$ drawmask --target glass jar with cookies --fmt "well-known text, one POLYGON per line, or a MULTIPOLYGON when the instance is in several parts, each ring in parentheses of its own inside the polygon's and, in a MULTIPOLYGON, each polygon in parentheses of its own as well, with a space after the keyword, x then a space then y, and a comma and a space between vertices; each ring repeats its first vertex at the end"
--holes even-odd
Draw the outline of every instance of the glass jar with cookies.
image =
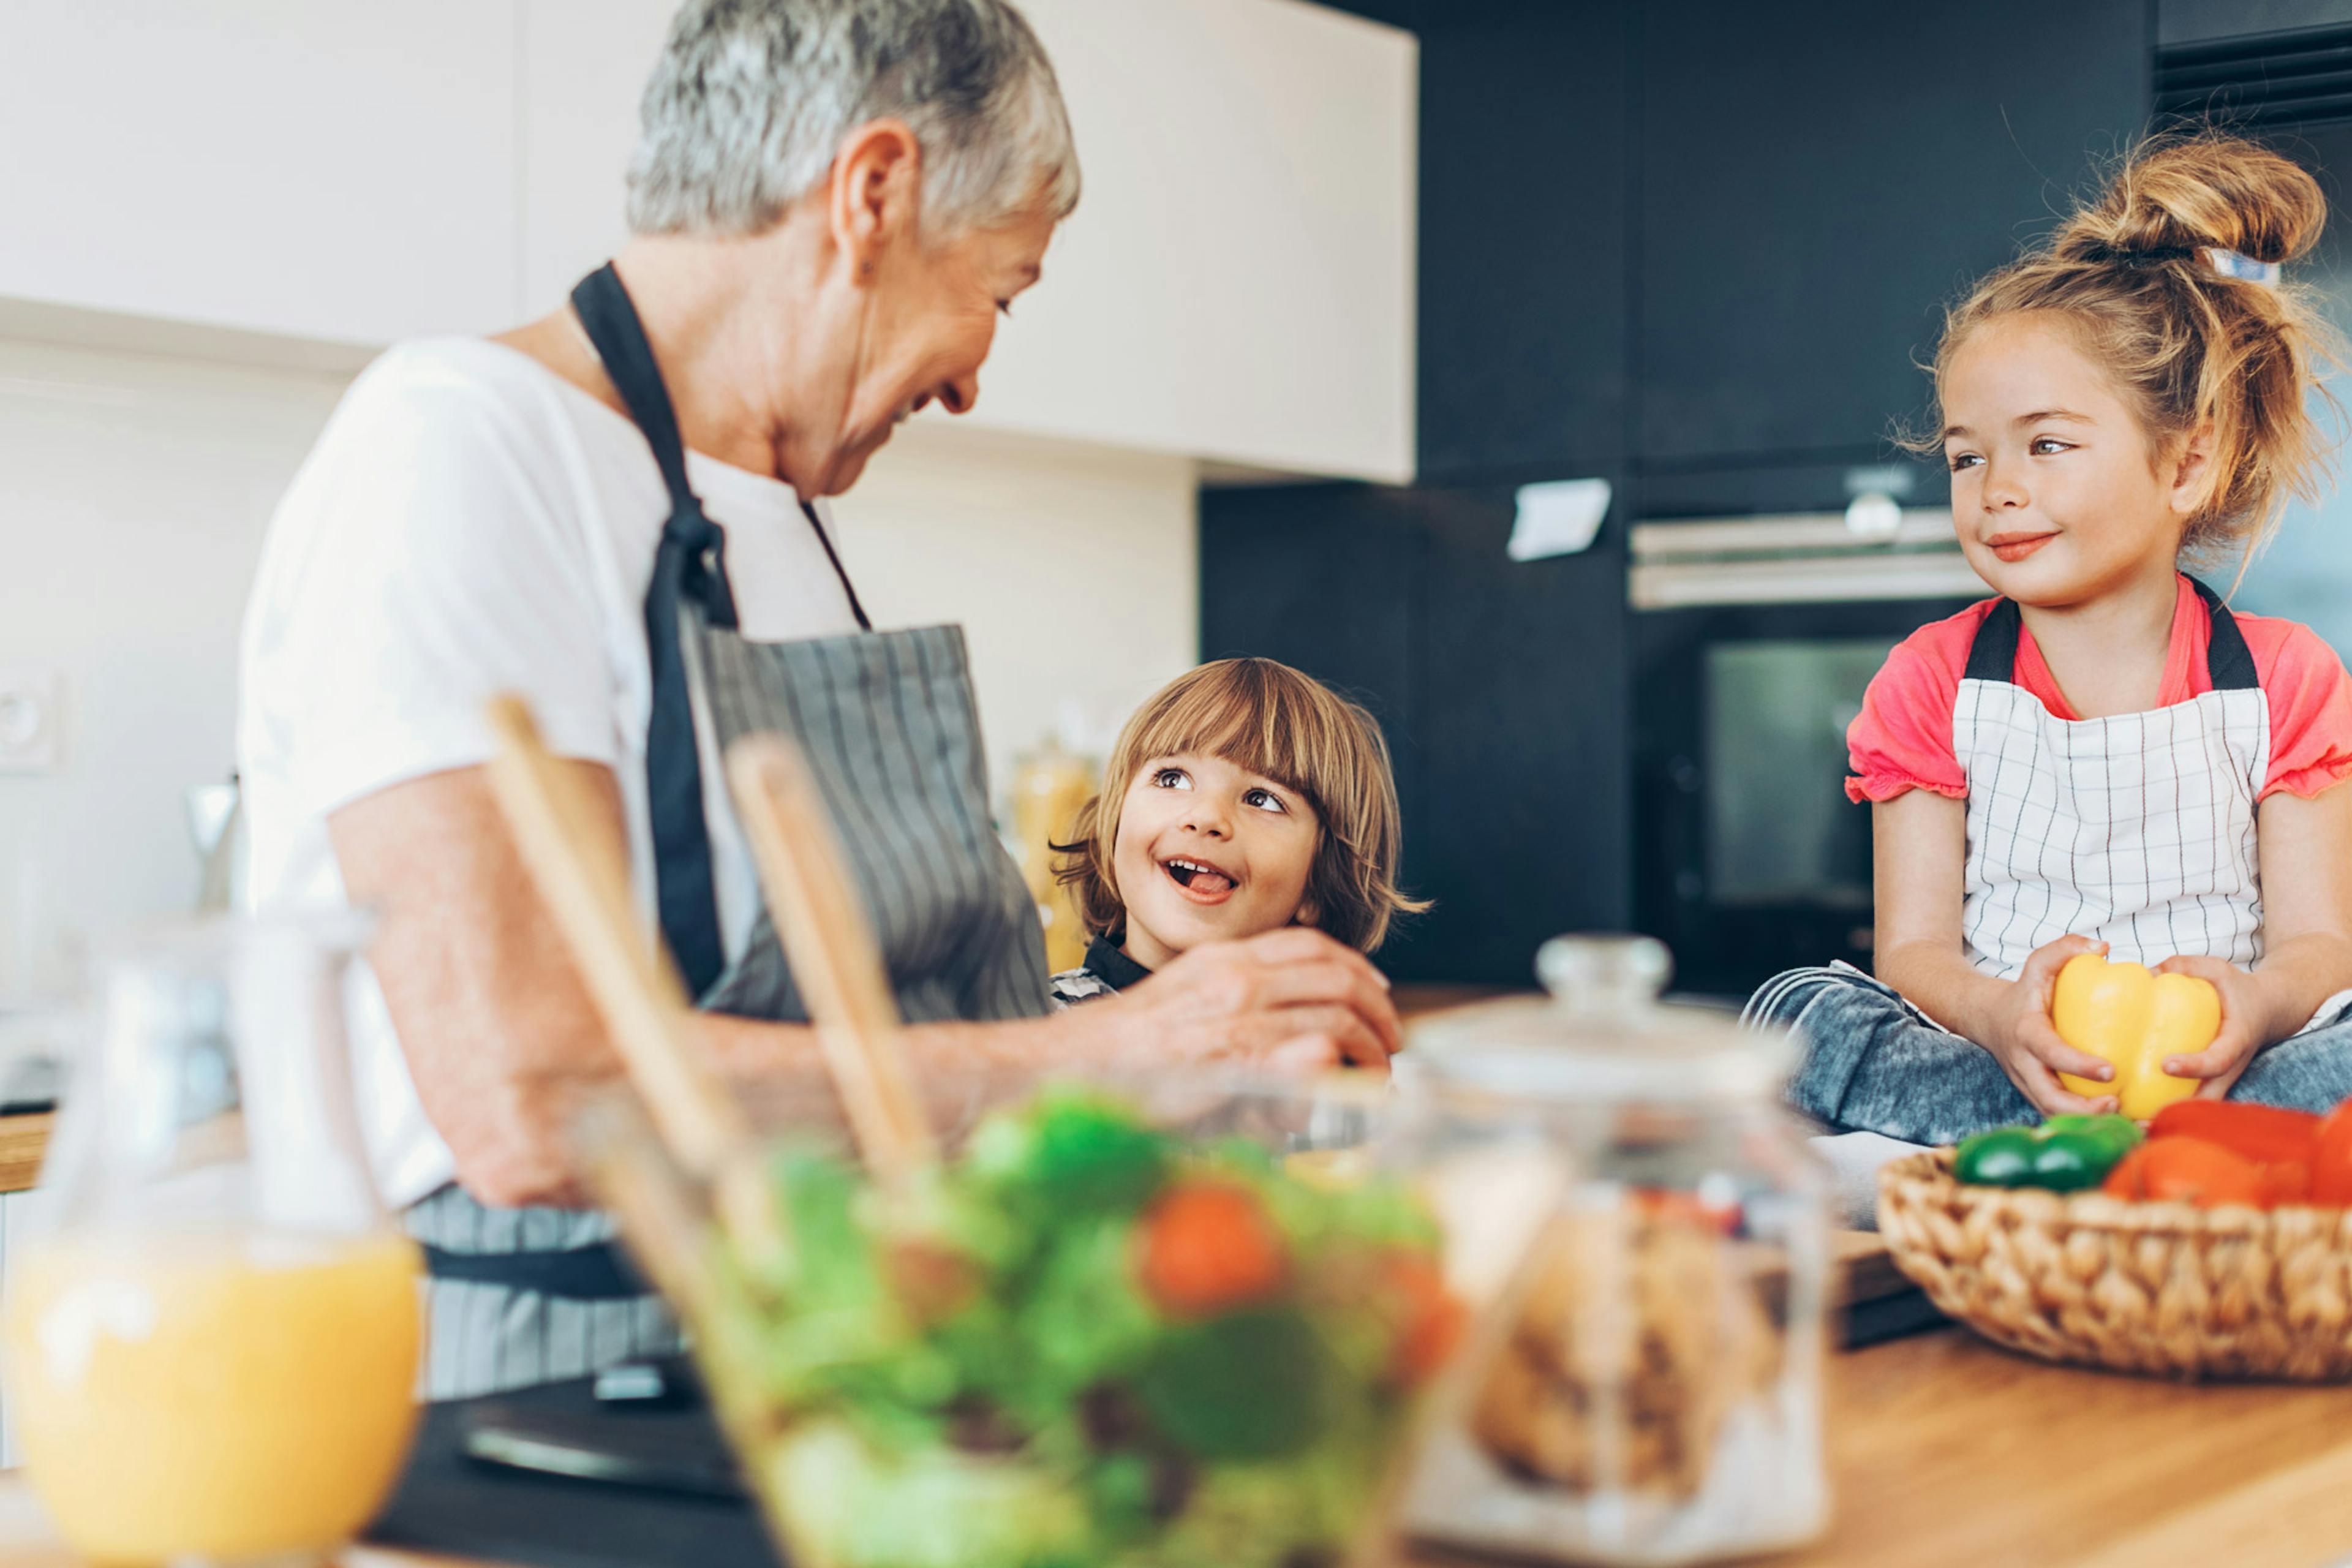
POLYGON ((1821 1533, 1828 1515, 1820 1428, 1830 1240, 1824 1179, 1779 1102, 1792 1055, 1785 1038, 1741 1030, 1727 1013, 1660 1002, 1671 963, 1664 946, 1646 938, 1570 938, 1547 942, 1537 966, 1550 994, 1433 1015, 1416 1027, 1407 1057, 1417 1080, 1407 1139, 1480 1148, 1500 1180, 1553 1187, 1541 1220, 1440 1396, 1439 1426, 1412 1485, 1405 1517, 1418 1534, 1444 1544, 1574 1563, 1674 1565, 1723 1560, 1799 1544, 1821 1533), (1514 1141, 1550 1158, 1496 1163, 1491 1152, 1514 1141))

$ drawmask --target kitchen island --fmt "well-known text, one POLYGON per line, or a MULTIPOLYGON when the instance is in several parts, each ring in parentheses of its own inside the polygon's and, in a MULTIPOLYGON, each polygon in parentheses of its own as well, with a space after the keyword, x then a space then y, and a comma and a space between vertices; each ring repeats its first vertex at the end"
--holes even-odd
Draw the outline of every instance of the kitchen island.
MULTIPOLYGON (((1834 1356, 1831 1369, 1830 1452, 1836 1502, 1833 1531, 1817 1547, 1770 1561, 1794 1568, 1974 1568, 2030 1562, 2039 1568, 2150 1568, 2151 1564, 2227 1563, 2231 1568, 2321 1568, 2352 1559, 2352 1389, 2270 1385, 2185 1386, 2046 1365, 2004 1352, 1954 1327, 1834 1356)), ((69 1568, 22 1479, 0 1480, 0 1568, 69 1568)), ((346 1568, 499 1568, 499 1564, 373 1548, 351 1553, 346 1568)), ((530 1489, 551 1510, 583 1495, 573 1482, 498 1477, 480 1484, 530 1489)), ((1454 1568, 1460 1559, 1420 1552, 1401 1556, 1398 1568, 1454 1568)))

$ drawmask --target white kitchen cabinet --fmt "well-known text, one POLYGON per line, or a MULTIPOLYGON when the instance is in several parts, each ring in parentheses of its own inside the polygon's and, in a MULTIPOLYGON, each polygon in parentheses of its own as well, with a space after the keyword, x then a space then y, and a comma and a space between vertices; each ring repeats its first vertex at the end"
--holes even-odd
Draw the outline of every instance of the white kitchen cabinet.
POLYGON ((516 143, 518 0, 403 0, 398 5, 293 0, 29 0, 0 6, 0 296, 348 342, 381 342, 409 334, 491 330, 515 320, 520 300, 516 143))
MULTIPOLYGON (((1410 35, 1297 0, 1023 0, 1056 65, 1076 129, 1087 190, 1047 258, 1045 283, 1017 302, 985 373, 974 424, 1290 470, 1401 480, 1412 473, 1417 46, 1410 35)), ((623 237, 623 175, 636 131, 638 97, 664 35, 670 0, 521 0, 525 289, 533 310, 551 305, 623 237)))
MULTIPOLYGON (((71 5, 0 3, 0 300, 365 346, 418 333, 491 331, 551 307, 623 237, 623 180, 643 84, 658 52, 675 0, 413 0, 393 6, 314 0, 89 0, 71 5)), ((1283 470, 1402 480, 1412 473, 1416 45, 1410 35, 1297 0, 1028 0, 1025 7, 1056 61, 1076 129, 1087 193, 1047 258, 1047 284, 1023 300, 1000 335, 974 424, 1283 470)))
POLYGON ((1016 303, 988 368, 977 417, 1009 426, 1286 469, 1402 481, 1412 474, 1417 42, 1408 34, 1293 0, 1029 0, 1024 5, 1055 60, 1074 121, 1087 185, 1080 207, 1046 259, 1046 282, 1016 303))

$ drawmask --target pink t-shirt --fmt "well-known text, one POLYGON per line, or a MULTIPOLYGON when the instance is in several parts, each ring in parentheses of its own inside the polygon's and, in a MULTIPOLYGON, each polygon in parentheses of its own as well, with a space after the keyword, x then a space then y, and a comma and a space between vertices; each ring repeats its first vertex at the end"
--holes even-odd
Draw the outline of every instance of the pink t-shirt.
MULTIPOLYGON (((1847 731, 1852 771, 1845 786, 1852 800, 1880 802, 1920 787, 1958 800, 1967 797, 1967 779, 1953 745, 1954 706, 1976 632, 1999 600, 1988 600, 1916 632, 1895 649, 1869 686, 1862 710, 1847 731)), ((2258 800, 2282 790, 2302 797, 2315 796, 2352 773, 2352 678, 2335 651, 2306 626, 2277 618, 2234 614, 2271 710, 2271 758, 2258 800)), ((2184 702, 2212 689, 2208 662, 2211 615, 2185 576, 2180 584, 2158 706, 2184 702)), ((2059 720, 2078 721, 2029 631, 2021 630, 2012 679, 2059 720)))

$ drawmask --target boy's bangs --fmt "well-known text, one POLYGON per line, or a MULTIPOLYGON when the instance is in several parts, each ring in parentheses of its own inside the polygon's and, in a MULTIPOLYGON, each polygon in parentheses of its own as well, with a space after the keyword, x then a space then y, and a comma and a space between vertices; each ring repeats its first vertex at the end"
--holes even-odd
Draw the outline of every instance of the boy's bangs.
POLYGON ((1136 739, 1135 760, 1185 754, 1213 756, 1314 798, 1320 796, 1307 752, 1297 737, 1275 722, 1276 698, 1263 672, 1236 670, 1187 686, 1142 726, 1136 739))

